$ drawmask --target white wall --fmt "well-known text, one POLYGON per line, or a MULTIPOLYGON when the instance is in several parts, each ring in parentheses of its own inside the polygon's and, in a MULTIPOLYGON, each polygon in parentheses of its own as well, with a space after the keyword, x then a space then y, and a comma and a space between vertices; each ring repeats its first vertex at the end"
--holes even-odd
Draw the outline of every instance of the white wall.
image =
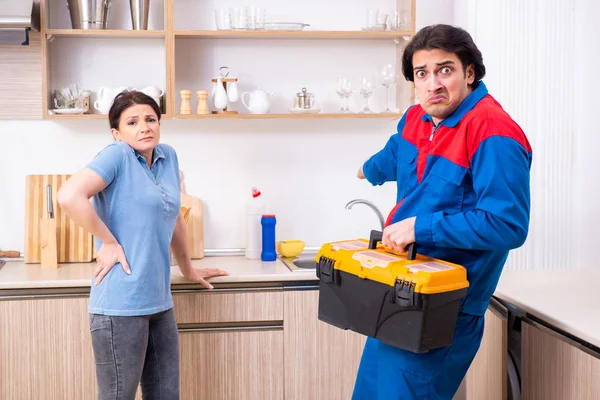
MULTIPOLYGON (((397 120, 252 120, 242 121, 166 120, 162 126, 162 141, 173 145, 177 151, 185 174, 188 193, 200 197, 205 205, 205 239, 207 248, 243 248, 244 203, 252 185, 258 185, 278 216, 278 239, 304 239, 308 246, 319 246, 326 241, 364 236, 379 225, 374 213, 360 204, 350 211, 344 209, 346 202, 355 198, 365 198, 375 202, 385 215, 394 206, 395 190, 393 183, 375 188, 355 178, 356 171, 366 158, 380 149, 395 130, 397 120)), ((72 173, 82 167, 111 139, 106 120, 86 121, 0 121, 0 249, 23 249, 24 186, 26 174, 72 173)), ((252 89, 254 84, 273 85, 267 89, 281 93, 279 107, 284 107, 305 81, 309 81, 321 104, 334 110, 340 103, 333 89, 335 75, 376 73, 377 63, 394 55, 393 43, 370 41, 320 45, 315 49, 300 43, 274 42, 270 53, 263 42, 244 42, 245 47, 256 46, 260 55, 271 54, 264 59, 247 52, 240 55, 228 43, 220 43, 232 51, 222 56, 229 65, 246 65, 252 73, 246 74, 242 90, 252 89), (298 52, 307 58, 303 76, 294 63, 293 71, 270 81, 267 77, 278 72, 271 69, 285 65, 286 60, 297 60, 298 52), (322 47, 339 46, 342 52, 336 56, 322 47), (263 66, 262 71, 256 70, 255 65, 263 66)), ((51 44, 62 57, 57 61, 69 71, 52 77, 61 84, 69 83, 70 76, 88 80, 83 83, 94 89, 103 83, 98 80, 108 63, 124 71, 112 79, 136 79, 135 85, 160 82, 164 74, 163 66, 154 67, 161 55, 140 42, 131 52, 113 49, 103 41, 57 39, 51 44), (74 45, 85 54, 83 47, 90 45, 103 52, 102 56, 87 60, 59 49, 64 44, 74 45), (136 70, 127 72, 128 58, 136 62, 136 70)), ((389 10, 397 3, 392 0, 380 0, 367 6, 361 1, 344 2, 344 18, 330 19, 340 8, 336 2, 324 12, 307 14, 308 10, 322 10, 320 1, 309 7, 303 2, 298 8, 314 27, 347 29, 351 24, 362 24, 367 7, 377 6, 389 10)), ((418 28, 425 23, 452 21, 452 13, 444 0, 418 1, 418 28)), ((380 89, 371 105, 378 110, 384 109, 385 93, 380 89)), ((55 12, 50 15, 55 27, 68 27, 68 21, 55 12)), ((151 19, 150 28, 161 28, 159 19, 151 19)), ((295 10, 273 10, 281 3, 274 2, 270 10, 291 13, 295 10)), ((203 61, 190 57, 187 65, 203 61)), ((356 98, 352 106, 357 110, 358 102, 356 98)))
MULTIPOLYGON (((598 133, 592 112, 595 70, 600 52, 594 38, 599 37, 599 27, 592 19, 599 11, 593 0, 569 0, 558 9, 541 0, 532 1, 525 11, 515 8, 523 2, 512 0, 490 3, 479 0, 418 0, 417 27, 439 22, 453 23, 469 30, 482 50, 488 71, 486 81, 492 93, 526 130, 534 148, 532 224, 530 236, 524 248, 514 253, 509 262, 510 268, 536 268, 593 264, 595 243, 592 235, 598 222, 598 197, 600 186, 594 172, 598 133), (565 103, 559 87, 565 90, 572 104, 565 103), (550 20, 558 27, 551 37, 550 20), (535 30, 524 32, 526 25, 534 26, 535 30), (542 58, 528 57, 528 50, 542 58), (542 114, 546 108, 555 115, 542 114)), ((378 223, 369 208, 358 206, 350 211, 343 209, 346 201, 359 197, 373 200, 385 214, 394 204, 395 188, 390 184, 375 188, 354 178, 356 170, 369 155, 378 150, 395 130, 395 121, 380 120, 172 121, 163 122, 163 141, 176 147, 187 179, 188 192, 203 199, 206 211, 206 244, 208 248, 243 247, 243 205, 250 186, 258 185, 269 199, 278 217, 278 238, 283 239, 300 238, 310 246, 319 246, 323 241, 363 236, 378 223)), ((110 140, 106 121, 0 121, 0 249, 23 249, 24 175, 31 173, 69 173, 81 167, 110 140)), ((311 69, 306 78, 315 82, 313 92, 330 107, 336 107, 339 101, 332 91, 331 78, 337 71, 311 69)), ((359 55, 368 50, 384 58, 388 51, 384 43, 354 43, 357 54, 343 53, 352 59, 352 74, 372 70, 371 61, 359 55)), ((278 93, 291 93, 296 75, 290 74, 290 79, 279 83, 278 93)), ((343 66, 348 59, 314 59, 315 65, 343 66)), ((264 76, 255 71, 246 84, 261 82, 264 76)), ((300 46, 280 50, 276 53, 284 58, 300 46)), ((385 98, 381 90, 373 105, 381 108, 385 98)), ((107 62, 120 61, 106 57, 107 62)))
MULTIPOLYGON (((181 167, 186 175, 187 192, 202 198, 205 208, 205 236, 207 248, 243 247, 243 220, 244 203, 252 185, 257 185, 263 192, 278 217, 278 232, 281 239, 301 238, 315 247, 326 240, 367 235, 369 229, 378 225, 375 215, 365 207, 358 206, 349 212, 343 208, 349 199, 361 197, 373 200, 385 211, 392 207, 395 193, 391 185, 381 188, 372 188, 366 182, 355 179, 356 170, 364 158, 378 149, 395 127, 394 121, 282 121, 164 121, 162 127, 162 141, 173 145, 178 152, 181 167)), ((0 162, 3 183, 0 187, 0 218, 1 223, 0 240, 2 248, 23 249, 24 175, 35 173, 70 173, 85 165, 95 153, 111 140, 106 121, 54 122, 31 122, 15 121, 0 123, 0 141, 4 150, 0 162)))
POLYGON ((578 266, 597 267, 598 229, 600 222, 600 180, 598 176, 598 150, 600 146, 600 129, 595 119, 598 111, 597 80, 600 61, 600 26, 596 17, 600 14, 600 3, 594 0, 576 0, 576 38, 575 49, 576 57, 571 63, 572 69, 569 73, 575 75, 574 89, 576 105, 574 112, 575 137, 574 158, 574 182, 573 201, 575 212, 573 223, 575 227, 574 237, 576 241, 574 258, 578 266))
POLYGON ((589 266, 594 265, 594 229, 598 222, 598 199, 600 186, 593 177, 595 156, 594 150, 598 145, 598 130, 590 120, 595 73, 591 69, 599 62, 600 48, 597 42, 600 30, 596 22, 592 22, 593 16, 598 15, 598 5, 591 0, 503 0, 491 2, 479 0, 456 0, 455 5, 455 23, 470 31, 482 52, 488 72, 485 81, 492 94, 526 131, 533 148, 532 189, 532 217, 529 237, 524 247, 512 253, 508 264, 508 268, 551 268, 589 266))

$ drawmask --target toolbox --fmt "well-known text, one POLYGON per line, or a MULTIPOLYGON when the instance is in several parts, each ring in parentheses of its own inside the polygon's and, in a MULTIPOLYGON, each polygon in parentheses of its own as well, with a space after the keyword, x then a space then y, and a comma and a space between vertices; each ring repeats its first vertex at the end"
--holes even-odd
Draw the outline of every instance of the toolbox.
POLYGON ((319 283, 319 295, 318 318, 331 325, 375 338, 386 344, 413 352, 420 353, 452 344, 460 303, 466 294, 468 286, 466 270, 463 266, 416 254, 416 243, 411 243, 406 253, 398 253, 384 247, 381 243, 382 233, 378 231, 371 231, 370 240, 361 239, 328 243, 322 246, 316 258, 319 283))

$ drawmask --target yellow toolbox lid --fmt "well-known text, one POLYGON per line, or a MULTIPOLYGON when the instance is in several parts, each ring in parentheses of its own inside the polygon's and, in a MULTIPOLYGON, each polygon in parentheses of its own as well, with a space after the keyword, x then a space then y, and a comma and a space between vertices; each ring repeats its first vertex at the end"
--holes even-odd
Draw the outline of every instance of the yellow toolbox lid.
POLYGON ((409 253, 397 253, 379 243, 375 247, 373 240, 357 239, 358 240, 341 241, 324 244, 315 259, 318 264, 321 259, 333 265, 334 269, 346 272, 357 276, 361 278, 379 282, 393 287, 399 282, 414 286, 414 292, 425 294, 434 294, 463 289, 469 286, 467 279, 466 269, 462 266, 441 260, 417 254, 413 259, 409 259, 409 253))

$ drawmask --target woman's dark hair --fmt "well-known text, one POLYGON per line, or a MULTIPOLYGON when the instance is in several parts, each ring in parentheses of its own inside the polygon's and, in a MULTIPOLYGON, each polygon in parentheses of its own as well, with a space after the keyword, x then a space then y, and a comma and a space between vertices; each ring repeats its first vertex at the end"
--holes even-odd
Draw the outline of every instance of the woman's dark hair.
POLYGON ((109 121, 111 129, 118 129, 122 112, 134 105, 150 105, 155 112, 159 121, 161 118, 161 113, 158 105, 153 98, 141 92, 133 90, 125 90, 116 96, 108 114, 109 121))
POLYGON ((460 60, 463 66, 463 72, 466 73, 466 69, 470 64, 474 65, 475 78, 472 87, 475 88, 479 85, 479 81, 485 76, 485 68, 482 55, 469 33, 460 28, 449 25, 439 24, 425 27, 420 30, 413 38, 407 46, 402 57, 402 68, 403 74, 408 81, 414 82, 413 56, 416 51, 438 49, 455 54, 460 60))

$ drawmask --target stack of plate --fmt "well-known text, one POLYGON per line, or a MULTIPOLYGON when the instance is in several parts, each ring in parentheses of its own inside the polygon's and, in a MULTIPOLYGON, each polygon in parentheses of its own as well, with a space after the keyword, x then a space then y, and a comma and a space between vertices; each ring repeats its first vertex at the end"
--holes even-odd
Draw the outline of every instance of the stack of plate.
POLYGON ((299 31, 303 30, 305 26, 310 26, 309 24, 294 22, 265 22, 264 27, 265 30, 280 30, 295 31, 299 31))

